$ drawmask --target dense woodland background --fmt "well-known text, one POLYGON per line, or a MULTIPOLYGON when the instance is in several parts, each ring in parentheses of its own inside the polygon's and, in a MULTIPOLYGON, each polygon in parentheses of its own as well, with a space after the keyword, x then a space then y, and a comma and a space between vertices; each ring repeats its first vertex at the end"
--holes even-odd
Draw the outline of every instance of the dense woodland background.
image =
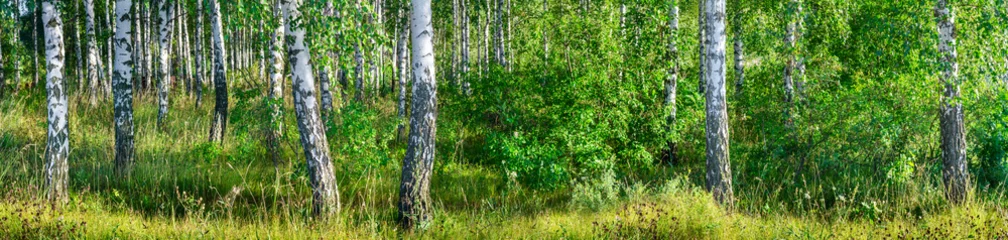
POLYGON ((413 18, 411 2, 399 0, 354 1, 296 0, 302 15, 293 26, 303 28, 315 103, 338 206, 331 217, 319 213, 315 177, 319 171, 306 157, 292 85, 297 87, 292 54, 294 36, 274 38, 284 16, 278 1, 175 0, 168 38, 161 42, 160 1, 134 1, 125 22, 131 24, 132 67, 121 70, 132 75, 132 105, 135 145, 130 174, 123 176, 117 160, 113 96, 114 4, 111 0, 53 1, 61 13, 64 62, 62 83, 69 106, 66 200, 53 205, 47 177, 49 156, 46 35, 40 1, 0 0, 0 211, 0 236, 15 238, 396 238, 480 238, 757 238, 1006 237, 1008 161, 1008 0, 948 0, 954 21, 960 96, 950 101, 962 105, 968 188, 968 200, 951 202, 943 184, 940 109, 948 65, 940 48, 938 5, 946 0, 864 0, 726 1, 724 56, 732 199, 717 202, 707 190, 707 104, 699 38, 703 5, 725 1, 459 0, 431 2, 432 14, 436 129, 429 180, 430 218, 415 227, 402 227, 400 177, 410 158, 411 115, 418 95, 413 53, 415 34, 404 31, 413 18), (213 17, 219 17, 227 112, 219 139, 212 137, 217 92, 213 17), (667 105, 669 79, 674 79, 675 101, 667 105))

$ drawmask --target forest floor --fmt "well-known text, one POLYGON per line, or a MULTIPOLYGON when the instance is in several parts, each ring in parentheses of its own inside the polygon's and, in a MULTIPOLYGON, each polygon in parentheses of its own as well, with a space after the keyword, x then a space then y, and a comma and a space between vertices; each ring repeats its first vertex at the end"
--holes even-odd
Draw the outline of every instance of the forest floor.
MULTIPOLYGON (((233 95, 228 136, 222 145, 206 142, 213 97, 206 95, 202 106, 196 108, 193 100, 176 94, 166 126, 155 128, 156 102, 149 93, 135 101, 136 169, 128 182, 113 177, 114 133, 112 126, 112 110, 108 103, 93 107, 71 94, 70 133, 70 202, 57 209, 42 201, 46 121, 44 91, 0 100, 0 234, 3 239, 85 238, 90 239, 208 238, 215 239, 355 239, 378 238, 465 239, 665 239, 776 239, 981 238, 1008 238, 1008 212, 998 204, 975 200, 963 205, 920 215, 879 218, 848 218, 811 209, 801 214, 789 213, 728 211, 714 203, 702 187, 682 177, 671 177, 662 184, 619 184, 621 195, 605 208, 587 209, 570 205, 570 195, 562 191, 542 192, 510 186, 494 170, 481 165, 439 160, 433 178, 434 221, 424 230, 404 234, 395 225, 400 160, 405 147, 399 142, 377 146, 357 143, 360 129, 342 128, 330 140, 343 208, 336 216, 325 220, 309 218, 310 196, 293 114, 285 114, 286 136, 282 144, 282 161, 274 165, 262 141, 260 99, 243 99, 241 90, 233 95), (388 152, 380 157, 355 155, 377 151, 388 152)), ((393 129, 397 123, 392 102, 374 104, 372 114, 354 119, 342 119, 341 127, 361 118, 376 125, 369 129, 393 129)), ((362 134, 373 139, 379 132, 362 134)))

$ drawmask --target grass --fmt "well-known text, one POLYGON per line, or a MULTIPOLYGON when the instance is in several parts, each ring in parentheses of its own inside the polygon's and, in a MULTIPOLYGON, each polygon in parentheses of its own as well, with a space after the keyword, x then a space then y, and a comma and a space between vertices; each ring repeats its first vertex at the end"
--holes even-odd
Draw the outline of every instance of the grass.
MULTIPOLYGON (((43 154, 46 130, 45 92, 37 90, 0 101, 0 187, 0 237, 7 239, 123 238, 300 239, 315 238, 338 239, 386 238, 455 239, 589 239, 598 238, 623 239, 682 238, 726 239, 917 238, 1008 238, 1008 214, 997 200, 975 200, 956 207, 937 207, 919 214, 900 213, 879 217, 856 217, 813 209, 802 211, 724 210, 687 174, 673 174, 681 169, 662 169, 654 183, 616 181, 616 199, 600 208, 578 207, 570 189, 546 192, 529 190, 513 184, 488 166, 457 161, 457 152, 439 151, 431 192, 435 204, 434 223, 426 230, 404 233, 395 226, 400 161, 405 148, 393 133, 398 122, 391 100, 381 100, 368 106, 347 105, 332 123, 329 136, 343 207, 342 211, 330 219, 311 219, 309 189, 293 114, 285 114, 282 162, 274 167, 262 140, 260 105, 254 91, 232 95, 232 115, 226 140, 220 145, 206 143, 212 100, 208 95, 200 108, 182 94, 175 94, 166 126, 156 130, 156 102, 151 94, 138 96, 135 114, 137 155, 134 176, 128 181, 115 178, 112 169, 113 143, 112 110, 108 103, 93 108, 71 93, 70 204, 57 208, 42 201, 43 154)), ((742 202, 771 199, 772 184, 750 183, 755 191, 738 191, 742 202)), ((861 201, 846 209, 878 209, 861 201)), ((480 131, 474 126, 464 126, 461 134, 480 131)), ((453 124, 449 115, 439 124, 453 124)), ((923 194, 931 198, 939 194, 923 194)))

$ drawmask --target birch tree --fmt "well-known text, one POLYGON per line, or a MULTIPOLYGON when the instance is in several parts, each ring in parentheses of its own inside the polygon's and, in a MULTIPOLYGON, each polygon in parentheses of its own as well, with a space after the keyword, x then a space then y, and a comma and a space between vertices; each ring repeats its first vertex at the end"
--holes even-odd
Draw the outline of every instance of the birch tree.
POLYGON ((210 128, 209 141, 220 140, 222 144, 226 133, 228 114, 228 95, 226 69, 225 62, 226 56, 221 18, 220 6, 217 0, 210 0, 211 14, 212 41, 214 54, 213 78, 215 87, 215 106, 212 120, 210 128))
POLYGON ((706 189, 711 192, 715 199, 722 204, 731 205, 733 201, 732 179, 729 154, 729 133, 727 109, 725 94, 725 44, 726 40, 725 33, 725 0, 704 0, 705 18, 704 23, 705 37, 705 54, 704 63, 706 72, 702 72, 707 83, 706 100, 706 166, 707 170, 706 177, 706 189))
POLYGON ((271 113, 270 116, 271 125, 270 134, 270 146, 273 157, 274 164, 278 164, 279 158, 278 153, 280 149, 279 138, 281 137, 283 126, 282 116, 283 94, 283 56, 282 52, 284 41, 285 32, 284 19, 282 13, 282 7, 279 0, 275 0, 273 16, 278 23, 277 27, 273 30, 270 47, 269 84, 269 93, 271 113))
POLYGON ((98 50, 95 38, 95 21, 94 4, 93 0, 84 0, 83 2, 85 10, 85 36, 87 43, 87 52, 86 63, 87 75, 86 79, 88 79, 90 92, 90 102, 92 106, 95 106, 98 96, 99 88, 97 63, 98 59, 98 50))
POLYGON ((311 186, 313 190, 313 204, 312 212, 314 216, 325 217, 340 209, 339 194, 333 173, 328 144, 322 123, 318 113, 310 54, 306 41, 306 31, 303 25, 303 20, 299 8, 303 0, 283 0, 286 25, 285 33, 287 38, 288 58, 288 63, 291 68, 294 98, 295 112, 301 136, 301 141, 307 163, 311 186))
POLYGON ((406 86, 409 78, 408 53, 409 29, 410 31, 409 21, 404 14, 405 10, 400 10, 401 28, 399 31, 399 39, 397 48, 398 52, 398 65, 400 66, 398 76, 398 87, 399 85, 398 94, 398 103, 397 107, 400 123, 397 128, 397 136, 401 136, 405 127, 401 120, 406 118, 406 100, 407 88, 406 86))
POLYGON ((134 155, 134 133, 133 110, 133 69, 134 62, 132 58, 133 54, 132 38, 132 0, 117 0, 115 6, 115 17, 114 46, 115 54, 113 66, 114 70, 112 75, 115 133, 115 161, 116 171, 119 175, 128 177, 131 171, 134 155))
POLYGON ((969 180, 966 155, 965 129, 963 119, 963 110, 960 93, 960 86, 962 82, 958 75, 957 51, 955 17, 953 12, 946 0, 938 0, 934 10, 937 22, 939 37, 939 54, 940 80, 944 87, 944 91, 941 96, 940 113, 941 144, 943 164, 943 179, 946 196, 950 202, 958 204, 964 201, 968 195, 969 187, 969 180))
POLYGON ((412 88, 413 96, 411 104, 409 139, 406 153, 403 161, 401 178, 399 206, 399 218, 401 226, 405 229, 412 229, 416 227, 424 227, 428 225, 431 217, 430 213, 431 201, 429 194, 431 176, 435 154, 436 119, 437 113, 437 92, 434 48, 432 39, 434 32, 432 21, 431 0, 411 0, 412 8, 411 26, 414 81, 412 88))
POLYGON ((42 20, 44 28, 46 67, 46 85, 48 109, 48 123, 47 142, 45 154, 46 164, 46 177, 47 199, 53 202, 63 203, 67 201, 68 167, 67 159, 69 154, 68 129, 68 104, 64 81, 64 62, 65 58, 64 51, 63 22, 56 0, 44 0, 42 4, 42 20))
POLYGON ((171 38, 173 27, 173 19, 176 19, 173 15, 174 5, 167 0, 161 0, 159 8, 160 30, 160 50, 159 54, 160 60, 160 68, 158 88, 159 96, 158 127, 163 126, 163 122, 168 112, 169 91, 171 86, 171 67, 170 54, 171 38))
MULTIPOLYGON (((667 117, 667 128, 669 132, 674 132, 677 113, 676 99, 678 75, 679 71, 677 38, 679 30, 679 4, 678 0, 672 0, 669 9, 669 27, 670 31, 669 40, 669 56, 670 60, 667 78, 665 84, 665 96, 664 104, 670 113, 667 117)), ((667 151, 668 162, 673 162, 676 160, 677 144, 675 140, 670 140, 667 144, 667 151)))
POLYGON ((195 73, 193 74, 194 80, 195 99, 196 97, 195 104, 196 108, 200 108, 202 97, 204 71, 203 72, 204 67, 203 34, 203 0, 198 0, 196 6, 196 19, 197 23, 196 32, 194 38, 195 46, 194 44, 195 66, 195 73))

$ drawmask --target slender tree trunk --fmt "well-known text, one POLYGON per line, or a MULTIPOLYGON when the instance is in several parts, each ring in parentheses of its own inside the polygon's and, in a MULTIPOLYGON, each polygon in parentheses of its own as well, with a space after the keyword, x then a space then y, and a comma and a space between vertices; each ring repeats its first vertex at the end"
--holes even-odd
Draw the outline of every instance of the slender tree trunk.
POLYGON ((282 7, 279 0, 275 0, 274 13, 274 17, 279 24, 273 31, 270 47, 270 57, 271 61, 269 70, 270 88, 269 94, 271 111, 270 119, 271 123, 271 131, 269 135, 270 149, 275 166, 279 163, 280 144, 279 140, 283 131, 282 109, 283 105, 283 90, 282 86, 283 82, 283 58, 282 49, 284 48, 285 24, 282 13, 282 7))
POLYGON ((209 141, 219 140, 223 145, 224 137, 226 132, 228 116, 228 95, 226 69, 225 62, 226 57, 220 8, 219 4, 217 0, 210 0, 211 21, 213 49, 214 53, 214 68, 215 100, 215 105, 212 122, 210 128, 209 141))
POLYGON ((785 106, 785 115, 786 119, 785 126, 793 126, 794 116, 794 101, 795 97, 794 90, 794 72, 796 68, 796 55, 797 51, 796 46, 796 27, 794 13, 794 7, 798 5, 796 0, 790 0, 788 10, 789 11, 785 33, 785 46, 787 50, 787 60, 783 75, 785 96, 784 100, 785 106))
POLYGON ((495 26, 494 40, 495 60, 497 64, 503 67, 506 67, 506 63, 504 57, 504 45, 503 10, 503 5, 504 0, 495 0, 494 4, 495 10, 495 26))
POLYGON ((732 179, 729 154, 729 133, 727 109, 725 95, 725 44, 726 40, 725 33, 725 0, 705 0, 705 15, 706 49, 705 66, 706 72, 703 73, 707 82, 706 103, 706 126, 707 146, 706 154, 707 162, 706 187, 718 202, 725 205, 732 205, 733 201, 732 179))
POLYGON ((938 25, 939 39, 939 65, 941 69, 940 79, 945 88, 941 98, 940 115, 941 144, 943 164, 943 180, 947 198, 951 203, 958 204, 964 202, 968 196, 970 191, 966 154, 965 129, 963 119, 963 108, 961 103, 960 86, 962 81, 958 75, 956 31, 954 14, 946 0, 937 0, 937 4, 934 10, 938 25))
POLYGON ((301 134, 301 142, 304 150, 313 191, 313 215, 320 217, 327 217, 340 209, 339 192, 334 177, 330 157, 328 144, 322 123, 316 108, 315 89, 309 51, 305 41, 306 32, 299 8, 303 0, 284 0, 284 14, 287 22, 286 31, 288 54, 288 63, 291 68, 296 116, 301 134))
POLYGON ((194 79, 194 83, 196 103, 196 108, 199 108, 201 104, 204 76, 204 63, 203 38, 203 0, 198 0, 196 6, 196 15, 197 27, 194 40, 195 44, 195 74, 193 75, 194 79))
POLYGON ((97 44, 95 40, 95 21, 94 4, 93 0, 84 0, 83 3, 85 7, 85 27, 86 31, 85 36, 87 43, 87 56, 86 60, 87 76, 86 78, 89 79, 90 86, 89 87, 91 95, 90 100, 92 107, 96 105, 99 91, 98 86, 99 86, 97 65, 98 59, 98 51, 97 44))
POLYGON ((412 34, 414 78, 412 107, 411 111, 409 140, 406 154, 403 163, 400 189, 399 212, 400 223, 404 229, 410 229, 427 226, 431 218, 430 212, 431 200, 429 195, 431 174, 433 170, 433 162, 435 155, 436 116, 438 111, 437 106, 437 91, 433 37, 432 13, 430 0, 412 0, 412 34))
POLYGON ((461 75, 460 73, 462 91, 465 95, 470 93, 470 85, 468 81, 468 77, 470 56, 469 25, 470 19, 468 13, 468 6, 467 4, 468 0, 461 0, 461 70, 461 75))
POLYGON ((171 87, 171 61, 170 56, 171 39, 174 22, 174 5, 167 0, 162 0, 159 7, 160 31, 160 56, 159 97, 159 107, 157 123, 159 127, 163 126, 164 120, 168 112, 169 91, 171 87))
POLYGON ((804 26, 803 0, 796 0, 796 16, 795 22, 796 26, 795 33, 795 54, 797 75, 795 78, 796 96, 799 101, 803 101, 805 93, 804 91, 806 82, 805 73, 805 58, 803 38, 804 26))
POLYGON ((42 26, 42 9, 41 5, 36 2, 35 7, 35 11, 36 15, 33 18, 33 22, 32 31, 34 44, 33 45, 33 54, 31 54, 34 62, 33 67, 33 71, 34 75, 33 82, 30 84, 32 88, 39 82, 39 73, 40 69, 38 59, 39 52, 38 47, 43 44, 42 42, 43 40, 38 37, 38 33, 43 31, 37 27, 42 26))
POLYGON ((330 91, 330 82, 329 75, 328 66, 320 67, 319 74, 319 86, 321 105, 321 114, 323 122, 328 118, 332 110, 333 106, 333 101, 332 94, 330 91))
MULTIPOLYGON (((670 63, 668 71, 668 76, 665 83, 665 97, 664 104, 670 113, 667 117, 667 130, 673 134, 676 130, 675 124, 677 120, 677 108, 676 103, 677 85, 679 69, 679 65, 677 39, 679 31, 679 1, 673 0, 669 10, 669 26, 670 30, 669 43, 669 53, 670 63)), ((667 144, 667 162, 674 163, 677 159, 677 144, 676 140, 670 140, 667 144)))
MULTIPOLYGON (((83 95, 84 87, 89 79, 85 78, 84 70, 86 70, 84 66, 83 49, 83 41, 80 35, 81 31, 79 21, 76 20, 80 18, 73 17, 71 25, 75 36, 74 37, 76 49, 75 56, 77 61, 75 67, 74 72, 77 74, 76 79, 78 84, 77 85, 78 88, 76 94, 83 95)), ((72 12, 76 15, 80 15, 80 9, 81 9, 77 3, 74 3, 75 11, 72 12)))
POLYGON ((398 112, 398 116, 400 120, 400 124, 397 128, 397 136, 401 136, 405 127, 403 123, 406 118, 406 105, 407 83, 409 77, 408 72, 409 64, 407 64, 408 53, 409 29, 410 31, 409 21, 403 13, 406 12, 401 10, 400 15, 402 24, 399 24, 403 27, 399 31, 398 58, 399 71, 398 82, 399 89, 398 102, 397 108, 398 112))
POLYGON ((131 35, 132 37, 132 0, 117 0, 115 7, 115 24, 114 43, 115 55, 113 67, 114 71, 112 77, 114 105, 115 139, 116 150, 115 159, 116 171, 120 176, 129 177, 131 172, 134 156, 134 134, 133 111, 133 95, 134 89, 132 68, 134 64, 131 58, 133 49, 131 35))
POLYGON ((107 39, 107 50, 107 58, 106 62, 108 63, 105 70, 106 70, 108 82, 104 86, 106 95, 106 99, 112 97, 113 77, 113 71, 115 63, 113 57, 114 59, 114 49, 113 40, 115 37, 117 28, 115 20, 112 19, 109 14, 110 11, 115 11, 116 8, 113 0, 106 0, 106 11, 104 11, 106 15, 107 25, 111 31, 111 33, 107 39))
POLYGON ((506 31, 507 35, 506 40, 506 45, 504 53, 505 61, 504 61, 508 72, 511 72, 513 70, 514 60, 513 56, 514 52, 512 49, 512 45, 513 37, 511 25, 513 18, 511 14, 511 0, 507 0, 506 3, 507 8, 506 9, 507 18, 506 23, 506 31))
POLYGON ((47 66, 46 84, 48 108, 48 126, 47 145, 45 154, 46 158, 46 176, 47 198, 53 202, 65 203, 68 199, 67 193, 68 175, 68 156, 69 152, 68 131, 68 104, 66 92, 64 85, 64 51, 63 22, 55 0, 47 0, 42 2, 42 18, 45 28, 45 50, 47 66))

